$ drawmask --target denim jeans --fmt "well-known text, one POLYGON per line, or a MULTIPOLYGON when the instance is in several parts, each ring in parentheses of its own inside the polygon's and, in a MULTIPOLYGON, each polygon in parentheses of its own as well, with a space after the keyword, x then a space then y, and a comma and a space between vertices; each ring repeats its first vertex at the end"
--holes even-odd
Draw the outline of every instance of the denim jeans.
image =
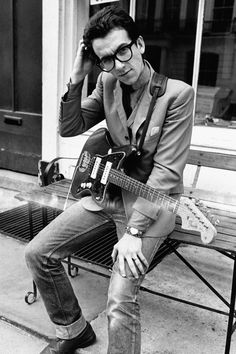
MULTIPOLYGON (((105 224, 108 229, 114 226, 115 221, 118 238, 122 237, 127 223, 124 208, 111 212, 98 211, 94 212, 86 210, 81 204, 81 202, 77 202, 67 209, 55 219, 34 238, 27 246, 25 251, 26 261, 43 300, 50 319, 55 325, 57 338, 69 339, 78 335, 86 327, 86 321, 67 275, 61 262, 62 259, 77 251, 84 242, 98 237, 99 231, 105 224)), ((108 354, 139 354, 141 350, 141 332, 138 295, 139 288, 144 276, 134 279, 127 266, 127 277, 122 277, 119 272, 118 265, 115 261, 109 287, 107 307, 108 325, 108 336, 109 340, 108 349, 108 354)), ((147 237, 143 237, 142 250, 149 264, 160 245, 166 237, 147 237)))

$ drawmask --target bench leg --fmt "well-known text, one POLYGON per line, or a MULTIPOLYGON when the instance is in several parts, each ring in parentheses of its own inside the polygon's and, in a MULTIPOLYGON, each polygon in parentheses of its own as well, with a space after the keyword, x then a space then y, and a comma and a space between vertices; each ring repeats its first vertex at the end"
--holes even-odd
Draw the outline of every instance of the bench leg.
POLYGON ((67 257, 68 263, 67 262, 68 268, 68 272, 69 276, 73 278, 76 277, 79 273, 79 268, 76 266, 72 264, 71 260, 71 256, 69 256, 67 257))
POLYGON ((229 314, 228 325, 226 341, 225 350, 225 354, 229 354, 230 352, 231 338, 233 331, 233 322, 235 310, 235 306, 236 290, 236 255, 234 255, 234 265, 233 272, 232 285, 231 292, 230 309, 229 314))
POLYGON ((37 287, 34 281, 33 282, 33 291, 29 292, 25 295, 25 302, 29 305, 33 304, 36 301, 37 297, 37 287))

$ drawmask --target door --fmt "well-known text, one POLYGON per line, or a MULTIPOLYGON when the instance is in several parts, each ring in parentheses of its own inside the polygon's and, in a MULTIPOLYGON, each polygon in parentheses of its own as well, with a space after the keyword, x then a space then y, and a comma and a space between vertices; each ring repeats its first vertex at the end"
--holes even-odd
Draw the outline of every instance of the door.
POLYGON ((38 161, 41 157, 42 106, 42 1, 36 0, 0 0, 1 7, 0 16, 0 111, 0 168, 7 169, 32 174, 37 174, 37 167, 38 161))

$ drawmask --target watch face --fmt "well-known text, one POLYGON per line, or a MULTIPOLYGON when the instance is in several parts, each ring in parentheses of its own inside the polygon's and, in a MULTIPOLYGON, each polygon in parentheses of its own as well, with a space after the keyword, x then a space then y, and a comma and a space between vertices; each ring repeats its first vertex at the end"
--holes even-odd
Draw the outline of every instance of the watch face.
POLYGON ((141 231, 140 231, 134 227, 129 227, 129 225, 126 229, 127 233, 133 236, 140 237, 142 236, 143 232, 141 231))
POLYGON ((136 228, 132 227, 131 226, 130 231, 132 235, 137 235, 139 232, 136 228))

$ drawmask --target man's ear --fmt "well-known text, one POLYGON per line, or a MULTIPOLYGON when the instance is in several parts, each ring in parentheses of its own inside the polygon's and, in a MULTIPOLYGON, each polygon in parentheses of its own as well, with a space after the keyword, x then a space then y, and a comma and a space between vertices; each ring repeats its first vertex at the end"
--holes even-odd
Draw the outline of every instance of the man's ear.
POLYGON ((145 50, 145 44, 144 40, 142 36, 139 36, 137 39, 137 46, 141 54, 144 54, 145 50))

